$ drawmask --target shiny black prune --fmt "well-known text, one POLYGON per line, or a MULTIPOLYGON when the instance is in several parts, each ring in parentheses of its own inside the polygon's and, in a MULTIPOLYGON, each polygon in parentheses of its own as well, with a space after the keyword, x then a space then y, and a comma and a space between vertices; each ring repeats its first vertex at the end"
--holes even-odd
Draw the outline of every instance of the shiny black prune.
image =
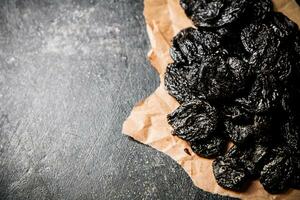
POLYGON ((251 145, 247 144, 242 146, 233 146, 228 152, 225 156, 235 159, 239 159, 239 165, 243 166, 252 177, 256 177, 259 176, 261 170, 270 153, 269 151, 269 147, 265 145, 257 144, 251 145))
MULTIPOLYGON (((250 62, 252 62, 252 64, 263 64, 267 62, 270 63, 275 59, 277 54, 277 50, 281 44, 279 39, 275 34, 272 29, 272 28, 265 24, 249 24, 251 25, 247 26, 242 30, 241 35, 241 40, 244 47, 249 53, 252 53, 252 58, 251 56, 250 62)), ((260 70, 260 68, 257 69, 260 70)))
POLYGON ((221 112, 224 122, 228 120, 237 125, 249 125, 252 123, 254 116, 252 113, 248 112, 240 107, 241 106, 235 105, 230 104, 228 105, 224 105, 220 108, 221 112))
POLYGON ((292 157, 293 170, 293 173, 291 177, 290 184, 291 187, 293 188, 300 189, 300 156, 299 154, 292 157))
POLYGON ((183 104, 179 107, 172 113, 167 116, 168 122, 172 127, 174 129, 173 133, 179 137, 187 141, 192 142, 198 141, 209 137, 217 134, 218 115, 216 108, 212 106, 208 103, 199 99, 198 101, 193 101, 183 104))
POLYGON ((190 65, 179 63, 170 64, 167 68, 165 75, 165 86, 171 96, 172 96, 181 103, 196 99, 231 99, 245 89, 246 85, 246 81, 249 76, 250 72, 245 62, 235 57, 228 57, 222 53, 219 53, 218 56, 212 56, 204 57, 202 61, 196 62, 190 65))
POLYGON ((214 0, 210 1, 202 0, 194 1, 196 0, 180 0, 181 5, 185 11, 188 17, 190 17, 193 22, 196 26, 209 27, 219 27, 233 22, 239 19, 239 18, 245 11, 247 7, 247 0, 214 0))
POLYGON ((256 142, 263 143, 267 142, 270 136, 269 133, 271 129, 271 118, 267 116, 261 116, 255 115, 252 120, 248 122, 250 124, 241 124, 243 125, 236 124, 232 121, 228 121, 230 120, 224 122, 225 130, 225 132, 234 144, 242 144, 249 140, 250 139, 254 139, 256 142))
POLYGON ((224 188, 225 188, 237 191, 241 190, 247 183, 249 180, 249 174, 248 174, 246 169, 239 163, 239 159, 227 157, 226 156, 224 157, 220 157, 216 158, 213 162, 213 173, 218 184, 224 188))
POLYGON ((195 153, 202 157, 209 158, 215 157, 221 155, 224 151, 226 147, 226 140, 219 136, 212 136, 212 137, 204 139, 194 142, 191 143, 191 147, 194 153, 195 153))
POLYGON ((289 148, 293 150, 295 153, 300 154, 300 148, 299 150, 300 144, 300 134, 299 119, 296 119, 296 117, 293 113, 289 113, 289 116, 281 122, 280 131, 281 129, 281 135, 283 140, 289 148))
POLYGON ((200 60, 202 56, 206 55, 211 54, 219 47, 221 38, 218 34, 207 31, 202 30, 193 28, 188 28, 181 31, 173 38, 172 42, 172 46, 170 50, 170 54, 172 59, 176 62, 180 62, 182 63, 186 62, 190 63, 195 60, 200 60))
POLYGON ((246 83, 247 77, 248 79, 250 73, 249 69, 246 65, 246 63, 239 59, 235 57, 228 57, 225 55, 220 54, 218 55, 205 58, 201 64, 202 69, 199 78, 198 91, 201 91, 207 99, 232 99, 238 94, 245 89, 246 83))
POLYGON ((200 68, 199 64, 195 63, 191 65, 186 65, 182 63, 173 63, 168 66, 165 73, 165 78, 164 83, 167 90, 170 95, 174 97, 177 101, 181 103, 190 101, 198 98, 202 96, 198 94, 197 89, 198 88, 194 88, 198 86, 198 76, 200 68))
POLYGON ((296 34, 297 34, 298 30, 298 28, 297 24, 292 21, 287 17, 281 13, 277 12, 273 12, 273 13, 269 15, 269 17, 265 20, 267 21, 266 23, 272 30, 280 39, 287 39, 296 34))
POLYGON ((265 164, 261 172, 260 181, 263 186, 265 190, 272 194, 280 193, 285 191, 288 187, 290 185, 288 185, 293 174, 293 165, 291 157, 286 154, 288 153, 281 149, 279 151, 275 151, 274 156, 270 161, 265 164))
POLYGON ((249 94, 245 97, 239 98, 235 100, 238 104, 246 110, 253 113, 264 113, 276 108, 280 102, 282 94, 281 87, 278 86, 278 84, 273 76, 269 75, 270 76, 264 75, 259 75, 255 81, 249 94))
POLYGON ((253 11, 251 12, 247 12, 245 17, 244 17, 246 21, 258 23, 265 19, 269 13, 273 10, 273 5, 271 0, 257 0, 253 1, 249 1, 249 5, 247 9, 253 11))

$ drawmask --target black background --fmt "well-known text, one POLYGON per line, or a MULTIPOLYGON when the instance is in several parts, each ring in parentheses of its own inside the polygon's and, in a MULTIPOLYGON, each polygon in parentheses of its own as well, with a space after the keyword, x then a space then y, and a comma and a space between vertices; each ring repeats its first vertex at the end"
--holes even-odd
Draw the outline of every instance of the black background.
POLYGON ((159 83, 157 74, 150 66, 146 58, 149 45, 142 14, 143 6, 142 0, 89 0, 0 0, 0 199, 28 199, 32 200, 55 199, 227 199, 204 192, 194 186, 185 172, 169 157, 148 147, 133 141, 121 134, 122 124, 136 102, 152 93, 159 83))

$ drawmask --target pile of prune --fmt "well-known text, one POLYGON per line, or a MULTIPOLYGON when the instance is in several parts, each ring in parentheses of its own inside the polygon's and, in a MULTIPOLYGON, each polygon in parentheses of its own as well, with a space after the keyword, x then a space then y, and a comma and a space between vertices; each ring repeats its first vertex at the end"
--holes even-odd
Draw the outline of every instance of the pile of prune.
POLYGON ((300 150, 299 146, 300 118, 300 32, 298 26, 282 14, 273 11, 273 3, 269 0, 181 0, 180 2, 186 14, 193 22, 195 27, 182 30, 173 38, 170 54, 174 62, 167 66, 164 82, 168 93, 181 104, 175 111, 167 116, 168 122, 173 127, 173 134, 189 143, 194 153, 206 158, 216 158, 213 162, 213 172, 218 184, 225 188, 242 192, 252 180, 259 179, 264 188, 270 193, 280 193, 285 191, 289 188, 300 188, 300 150), (228 151, 229 143, 234 144, 228 151))

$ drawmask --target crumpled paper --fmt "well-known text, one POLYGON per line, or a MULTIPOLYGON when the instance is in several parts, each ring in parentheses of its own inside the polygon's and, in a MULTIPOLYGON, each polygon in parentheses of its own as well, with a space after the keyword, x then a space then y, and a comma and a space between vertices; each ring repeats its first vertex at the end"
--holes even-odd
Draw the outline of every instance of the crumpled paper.
MULTIPOLYGON (((182 29, 188 27, 193 26, 191 22, 186 16, 179 4, 179 0, 144 0, 144 14, 148 33, 152 47, 148 56, 154 68, 158 71, 161 81, 160 85, 153 94, 146 99, 138 103, 133 109, 130 115, 123 125, 123 133, 131 137, 140 142, 150 146, 168 155, 181 165, 191 178, 196 186, 208 192, 244 199, 253 199, 257 200, 264 199, 289 199, 291 200, 300 199, 300 190, 295 190, 291 189, 284 194, 276 195, 272 195, 266 192, 258 181, 254 181, 247 190, 241 193, 231 191, 224 189, 217 184, 213 175, 212 168, 212 160, 202 158, 193 153, 190 147, 186 142, 171 134, 172 129, 167 122, 166 115, 176 109, 179 105, 175 99, 168 94, 164 87, 164 73, 167 65, 172 62, 169 53, 171 39, 182 29)), ((296 4, 295 0, 274 0, 275 10, 281 11, 300 26, 300 7, 296 4)))

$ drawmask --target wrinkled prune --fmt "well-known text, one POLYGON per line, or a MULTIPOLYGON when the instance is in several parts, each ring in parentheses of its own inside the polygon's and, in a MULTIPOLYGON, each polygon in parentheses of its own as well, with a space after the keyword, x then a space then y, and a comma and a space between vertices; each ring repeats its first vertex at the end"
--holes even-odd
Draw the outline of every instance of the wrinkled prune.
POLYGON ((271 0, 257 0, 253 1, 249 1, 249 6, 247 9, 251 10, 253 12, 247 12, 246 17, 245 15, 246 20, 250 20, 248 21, 257 23, 265 19, 269 13, 270 13, 273 8, 273 5, 271 0))
POLYGON ((180 2, 188 17, 190 17, 196 26, 211 27, 219 27, 233 22, 239 18, 245 11, 247 7, 247 0, 213 0, 209 1, 203 0, 196 1, 190 0, 181 0, 180 2))
POLYGON ((191 147, 194 153, 198 154, 198 155, 203 157, 210 158, 221 155, 224 151, 226 147, 226 141, 222 138, 219 136, 212 136, 212 137, 191 143, 191 147))
POLYGON ((168 123, 172 126, 174 130, 174 134, 183 139, 187 141, 192 142, 200 140, 216 134, 217 129, 218 117, 216 109, 208 103, 204 101, 198 100, 200 101, 192 101, 188 103, 183 104, 172 113, 168 115, 168 123))
POLYGON ((198 95, 196 90, 194 89, 197 85, 198 81, 198 77, 197 77, 199 73, 200 67, 198 64, 189 65, 185 65, 181 63, 173 63, 168 66, 166 70, 164 83, 168 93, 181 103, 190 101, 196 99, 197 99, 198 95))
POLYGON ((251 53, 256 53, 258 54, 263 55, 268 46, 272 46, 277 47, 279 46, 279 41, 275 36, 270 27, 269 27, 265 24, 258 24, 260 25, 254 24, 250 24, 250 25, 244 28, 241 33, 241 40, 246 50, 251 53))
POLYGON ((300 156, 299 154, 296 156, 292 157, 293 169, 294 170, 292 175, 291 178, 290 182, 290 186, 297 189, 300 189, 300 156))
POLYGON ((239 159, 239 164, 244 167, 251 176, 256 177, 259 175, 264 163, 267 158, 269 154, 269 148, 264 145, 256 144, 252 146, 248 145, 240 146, 233 146, 228 152, 225 156, 235 159, 239 159))
POLYGON ((245 84, 248 77, 250 73, 244 62, 235 57, 226 57, 226 55, 219 55, 215 57, 209 57, 203 60, 201 64, 202 69, 199 78, 198 91, 201 91, 207 99, 217 99, 215 98, 224 99, 232 98, 237 94, 245 89, 245 84))
POLYGON ((249 139, 253 139, 257 141, 255 142, 267 142, 270 135, 267 133, 270 131, 271 121, 270 117, 256 115, 251 122, 251 124, 245 125, 246 124, 240 125, 235 124, 231 121, 225 121, 224 123, 225 129, 225 133, 228 135, 232 142, 236 144, 242 144, 248 140, 249 139))
POLYGON ((298 28, 297 24, 293 22, 287 17, 281 13, 275 12, 273 13, 272 13, 268 19, 269 28, 270 27, 271 27, 273 31, 278 37, 282 39, 286 39, 298 33, 298 28))
POLYGON ((260 75, 262 76, 258 76, 252 87, 252 88, 248 96, 236 99, 236 102, 249 112, 256 113, 262 113, 270 111, 276 107, 280 102, 281 94, 282 94, 281 89, 278 85, 274 77, 270 75, 269 76, 265 75, 260 75))
POLYGON ((225 188, 233 190, 241 190, 249 180, 249 176, 244 166, 240 165, 238 159, 236 159, 228 157, 217 157, 213 162, 213 172, 217 182, 219 185, 225 188))
POLYGON ((296 123, 300 121, 299 119, 297 120, 293 113, 289 113, 289 115, 286 119, 282 121, 281 126, 281 134, 284 141, 287 145, 290 148, 296 153, 300 154, 300 148, 299 150, 300 142, 300 129, 299 124, 296 123))
POLYGON ((273 194, 278 193, 285 191, 288 187, 288 184, 292 176, 293 172, 293 166, 291 158, 284 152, 276 152, 276 153, 275 157, 268 162, 263 168, 261 172, 260 181, 263 186, 268 192, 273 194))
POLYGON ((230 120, 233 123, 237 125, 249 125, 252 123, 254 116, 254 115, 247 111, 242 109, 240 106, 236 105, 226 105, 221 108, 220 108, 225 122, 226 121, 230 120))
POLYGON ((170 54, 172 59, 177 62, 182 62, 182 63, 186 62, 190 63, 194 60, 201 59, 201 55, 202 56, 213 53, 220 44, 221 37, 218 34, 206 31, 202 31, 198 29, 192 28, 188 28, 181 31, 174 37, 172 42, 172 46, 170 50, 170 54))

